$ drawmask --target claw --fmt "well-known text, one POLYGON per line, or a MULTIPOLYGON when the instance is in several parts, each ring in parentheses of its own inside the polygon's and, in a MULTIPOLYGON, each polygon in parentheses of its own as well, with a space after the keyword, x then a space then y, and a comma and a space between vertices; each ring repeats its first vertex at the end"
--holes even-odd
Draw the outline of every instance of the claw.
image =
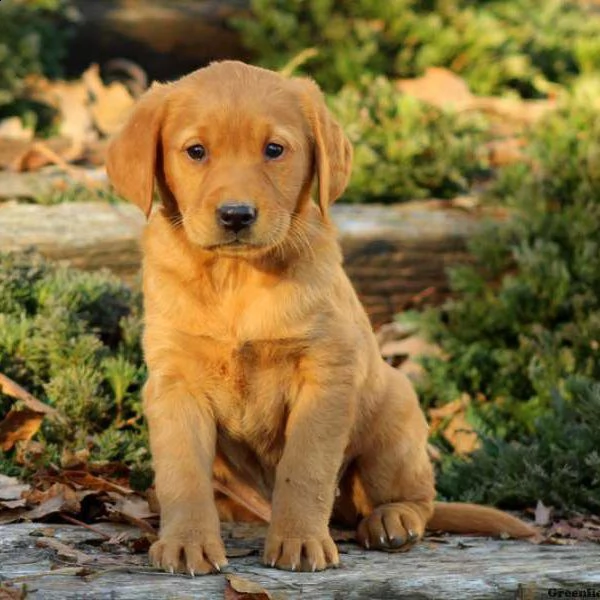
POLYGON ((380 544, 383 546, 387 545, 386 544, 385 536, 381 535, 380 538, 380 544))
POLYGON ((270 564, 271 567, 275 567, 276 561, 276 559, 272 559, 271 563, 270 564))
POLYGON ((367 550, 370 549, 370 545, 368 539, 365 539, 364 544, 364 546, 367 550))
POLYGON ((312 572, 316 572, 316 562, 313 562, 312 565, 312 572))
POLYGON ((190 569, 189 572, 191 577, 195 577, 195 571, 192 569, 190 569))
POLYGON ((174 574, 174 570, 173 566, 170 566, 169 569, 170 574, 172 575, 174 574))
POLYGON ((294 564, 292 564, 291 569, 291 571, 295 571, 296 569, 296 565, 294 564))

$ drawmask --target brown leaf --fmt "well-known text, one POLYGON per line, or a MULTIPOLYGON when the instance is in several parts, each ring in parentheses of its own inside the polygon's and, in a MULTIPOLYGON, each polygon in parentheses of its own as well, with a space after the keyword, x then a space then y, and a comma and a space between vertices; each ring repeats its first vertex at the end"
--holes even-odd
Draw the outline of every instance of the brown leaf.
POLYGON ((557 539, 600 542, 600 530, 592 523, 588 524, 584 522, 574 522, 565 519, 553 523, 547 532, 548 536, 556 540, 557 539))
POLYGON ((20 500, 24 492, 30 491, 30 485, 20 483, 18 479, 14 477, 10 477, 2 474, 0 474, 0 501, 5 501, 20 500))
POLYGON ((30 520, 35 520, 44 518, 50 515, 62 512, 79 513, 81 506, 75 491, 69 487, 61 483, 55 483, 52 487, 44 492, 35 491, 27 495, 27 499, 30 504, 38 501, 40 504, 23 515, 30 520))
POLYGON ((38 431, 44 417, 44 413, 35 412, 27 409, 21 410, 10 410, 3 420, 0 423, 0 449, 7 451, 14 447, 16 442, 30 440, 35 434, 38 431))
POLYGON ((225 600, 270 600, 273 596, 268 592, 257 583, 235 575, 227 575, 227 585, 225 589, 225 600))
POLYGON ((134 103, 134 99, 125 86, 117 81, 105 86, 100 77, 98 65, 93 65, 83 74, 82 78, 93 98, 90 106, 90 110, 95 126, 105 135, 111 135, 117 132, 134 103))
POLYGON ((153 526, 144 520, 150 518, 158 516, 151 511, 148 503, 145 499, 135 496, 131 496, 126 498, 118 498, 114 506, 107 505, 107 510, 112 521, 123 522, 129 523, 138 527, 143 531, 153 535, 157 533, 153 526))
POLYGON ((443 436, 453 447, 455 452, 460 455, 468 454, 480 447, 480 441, 478 436, 466 418, 466 410, 470 403, 470 399, 467 395, 466 395, 439 408, 433 408, 429 410, 432 430, 441 430, 443 436))
POLYGON ((65 470, 61 475, 66 480, 87 489, 91 489, 99 491, 113 491, 123 495, 130 495, 134 493, 130 488, 118 484, 103 478, 93 475, 86 471, 80 470, 65 470))
POLYGON ((0 511, 0 525, 10 524, 21 520, 27 512, 27 510, 23 508, 16 508, 16 509, 0 511))
POLYGON ((31 128, 28 128, 23 125, 23 121, 18 117, 12 117, 6 118, 0 121, 0 138, 7 139, 12 141, 17 140, 24 141, 22 140, 28 141, 32 139, 35 131, 31 128))
MULTIPOLYGON (((213 486, 216 491, 223 494, 263 521, 269 524, 271 517, 271 508, 270 503, 266 500, 253 488, 241 480, 229 476, 225 479, 221 480, 213 479, 213 486)), ((218 474, 221 468, 218 457, 215 462, 215 472, 218 474)))
POLYGON ((60 143, 57 148, 51 148, 47 142, 33 141, 20 152, 16 155, 9 167, 12 170, 20 173, 38 170, 47 165, 53 164, 63 168, 63 170, 66 165, 69 170, 68 160, 79 158, 80 152, 74 155, 71 153, 72 143, 64 147, 60 143))
POLYGON ((23 600, 27 597, 27 592, 24 585, 22 588, 18 588, 14 587, 11 583, 0 582, 0 600, 23 600))
POLYGON ((53 416, 58 416, 59 413, 53 408, 38 400, 18 384, 4 374, 0 373, 0 391, 9 396, 16 398, 25 404, 26 407, 33 411, 53 416))
POLYGON ((74 452, 67 448, 64 448, 61 454, 60 463, 62 468, 69 470, 79 469, 86 466, 91 452, 86 448, 74 452))
POLYGON ((422 77, 410 79, 402 79, 397 81, 397 87, 403 93, 417 98, 422 101, 441 107, 451 105, 457 108, 468 106, 472 102, 473 96, 464 80, 449 69, 433 67, 427 69, 422 77))
POLYGON ((94 127, 93 119, 89 109, 90 97, 90 90, 83 79, 67 82, 58 80, 51 81, 39 76, 32 76, 26 79, 27 92, 29 96, 53 107, 59 112, 58 125, 60 135, 74 142, 91 140, 98 137, 94 127))
POLYGON ((19 508, 26 508, 26 501, 23 499, 19 499, 17 500, 10 500, 6 501, 0 500, 0 509, 6 509, 11 510, 19 508))
POLYGON ((549 524, 551 520, 551 516, 553 508, 551 507, 546 507, 541 500, 538 500, 535 510, 535 524, 539 526, 545 526, 549 524))

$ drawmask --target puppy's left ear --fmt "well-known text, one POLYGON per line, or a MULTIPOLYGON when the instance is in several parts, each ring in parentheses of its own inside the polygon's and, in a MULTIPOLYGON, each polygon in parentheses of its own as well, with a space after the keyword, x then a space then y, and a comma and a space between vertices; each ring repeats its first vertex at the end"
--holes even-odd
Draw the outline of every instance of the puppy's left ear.
POLYGON ((351 172, 353 150, 351 144, 340 125, 333 117, 327 107, 323 94, 318 86, 314 81, 304 78, 297 78, 293 80, 300 88, 300 99, 312 133, 312 140, 314 144, 315 163, 318 180, 318 200, 321 213, 325 218, 328 214, 328 207, 342 195, 348 184, 351 172))
POLYGON ((169 84, 154 84, 144 94, 133 108, 123 127, 111 140, 107 152, 106 168, 110 180, 118 194, 137 205, 149 217, 151 211, 161 132, 167 94, 170 89, 169 84))

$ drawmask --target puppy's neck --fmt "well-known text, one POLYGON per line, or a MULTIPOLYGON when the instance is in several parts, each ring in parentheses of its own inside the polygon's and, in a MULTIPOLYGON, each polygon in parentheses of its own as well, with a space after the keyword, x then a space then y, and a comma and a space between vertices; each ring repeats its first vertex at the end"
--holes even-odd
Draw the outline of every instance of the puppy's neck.
POLYGON ((194 246, 187 238, 182 228, 173 227, 170 222, 158 213, 151 219, 144 236, 144 282, 147 322, 168 318, 170 326, 178 330, 222 340, 241 341, 271 338, 275 335, 299 336, 297 324, 313 322, 311 315, 319 314, 321 306, 329 302, 333 288, 343 275, 339 246, 327 225, 321 229, 314 223, 306 228, 306 238, 302 244, 290 235, 290 244, 256 257, 221 256, 194 246))

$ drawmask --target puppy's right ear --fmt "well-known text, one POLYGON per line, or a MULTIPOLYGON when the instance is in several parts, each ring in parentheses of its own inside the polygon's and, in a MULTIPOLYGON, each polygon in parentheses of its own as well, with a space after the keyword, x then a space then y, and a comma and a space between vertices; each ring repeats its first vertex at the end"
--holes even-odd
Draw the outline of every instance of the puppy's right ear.
POLYGON ((137 102, 123 127, 113 138, 108 146, 106 167, 109 178, 117 193, 140 207, 147 217, 150 215, 152 204, 159 140, 165 111, 166 98, 170 89, 169 85, 154 84, 137 102))

